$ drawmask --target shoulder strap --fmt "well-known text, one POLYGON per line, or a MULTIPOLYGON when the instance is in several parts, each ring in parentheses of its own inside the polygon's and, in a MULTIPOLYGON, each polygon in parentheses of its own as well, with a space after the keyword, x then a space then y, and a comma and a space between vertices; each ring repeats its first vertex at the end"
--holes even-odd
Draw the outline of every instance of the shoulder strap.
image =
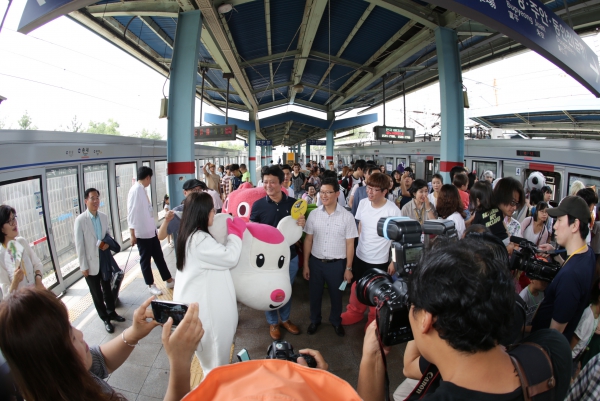
POLYGON ((409 396, 404 399, 404 401, 414 401, 419 400, 423 398, 428 394, 432 394, 439 386, 442 380, 437 367, 433 364, 429 364, 422 376, 415 387, 409 395, 409 396))
POLYGON ((512 362, 519 377, 523 391, 523 396, 525 401, 531 401, 554 400, 554 391, 550 391, 556 386, 553 369, 552 362, 548 353, 543 347, 535 343, 527 342, 518 345, 511 349, 509 346, 509 353, 512 362))

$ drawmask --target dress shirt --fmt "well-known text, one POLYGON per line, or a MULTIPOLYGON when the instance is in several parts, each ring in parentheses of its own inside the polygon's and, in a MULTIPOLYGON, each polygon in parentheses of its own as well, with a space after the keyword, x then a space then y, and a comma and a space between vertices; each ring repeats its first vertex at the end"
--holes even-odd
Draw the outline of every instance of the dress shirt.
POLYGON ((103 240, 101 223, 99 215, 97 211, 95 217, 88 209, 87 212, 88 212, 93 225, 96 236, 98 240, 103 240))
POLYGON ((304 230, 306 234, 313 235, 311 254, 318 259, 346 259, 346 240, 358 237, 354 216, 338 203, 336 203, 336 210, 331 214, 327 213, 324 206, 320 206, 309 214, 304 230))
POLYGON ((131 188, 128 194, 128 199, 127 203, 128 209, 128 214, 127 218, 129 228, 134 230, 136 238, 148 239, 156 236, 156 226, 153 215, 153 210, 147 194, 143 185, 138 182, 136 182, 131 188))

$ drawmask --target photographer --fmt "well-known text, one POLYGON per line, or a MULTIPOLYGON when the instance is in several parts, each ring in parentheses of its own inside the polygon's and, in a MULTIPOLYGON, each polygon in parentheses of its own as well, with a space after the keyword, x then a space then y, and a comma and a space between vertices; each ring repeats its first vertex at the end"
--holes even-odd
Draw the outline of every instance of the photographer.
MULTIPOLYGON (((569 256, 556 276, 545 291, 545 297, 532 321, 532 332, 548 327, 559 331, 570 341, 584 310, 589 305, 591 285, 593 281, 595 266, 595 256, 592 250, 586 244, 585 239, 588 234, 591 215, 585 200, 576 196, 568 196, 561 201, 557 208, 548 209, 548 215, 555 218, 554 230, 557 244, 564 246, 569 256)), ((543 244, 538 247, 545 251, 551 251, 555 249, 550 244, 543 244)), ((556 260, 563 261, 559 256, 556 260)))
MULTIPOLYGON (((488 400, 503 401, 524 399, 520 378, 516 373, 511 357, 499 343, 508 336, 512 324, 516 294, 506 258, 496 257, 495 248, 502 246, 477 238, 468 237, 458 242, 440 243, 427 252, 414 272, 408 285, 408 298, 410 306, 408 317, 416 348, 420 354, 419 363, 422 367, 436 366, 443 380, 433 393, 431 388, 421 389, 421 399, 434 400, 488 400)), ((385 369, 374 322, 368 329, 365 336, 357 390, 365 401, 385 399, 385 369)), ((551 356, 554 377, 556 385, 552 390, 555 400, 564 399, 570 380, 571 357, 568 344, 562 336, 551 330, 543 330, 527 339, 544 347, 551 356)))

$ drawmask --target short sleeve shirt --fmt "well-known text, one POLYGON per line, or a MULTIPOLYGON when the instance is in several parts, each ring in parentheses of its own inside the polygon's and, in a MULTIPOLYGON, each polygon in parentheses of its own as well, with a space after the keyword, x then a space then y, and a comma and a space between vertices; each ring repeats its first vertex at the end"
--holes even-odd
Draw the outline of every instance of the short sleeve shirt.
POLYGON ((360 223, 361 230, 356 255, 365 262, 372 264, 379 264, 386 263, 389 259, 389 250, 392 241, 379 236, 377 233, 377 225, 380 218, 385 217, 401 216, 401 211, 394 203, 386 199, 386 203, 381 208, 374 208, 368 198, 364 198, 359 205, 355 217, 360 223))
POLYGON ((309 214, 304 230, 305 233, 314 236, 311 254, 319 259, 346 259, 346 240, 358 237, 354 216, 343 207, 336 203, 336 210, 331 214, 327 213, 324 206, 320 206, 309 214))
POLYGON ((501 240, 505 240, 509 237, 505 226, 503 220, 503 215, 501 211, 496 208, 484 212, 478 211, 475 213, 475 217, 472 224, 479 224, 483 225, 488 228, 491 232, 493 234, 501 240))
MULTIPOLYGON (((293 204, 295 203, 296 199, 282 192, 282 198, 279 203, 275 203, 269 196, 267 196, 254 202, 251 213, 250 221, 258 223, 267 224, 276 228, 281 219, 287 216, 290 216, 293 204)), ((294 244, 290 248, 290 258, 293 259, 297 255, 294 244)))
POLYGON ((585 308, 589 306, 590 295, 596 262, 592 249, 588 248, 586 252, 573 255, 562 267, 554 279, 545 290, 545 296, 532 322, 532 331, 549 328, 552 320, 562 324, 568 323, 562 334, 570 341, 585 308))
POLYGON ((99 346, 93 346, 89 348, 92 358, 92 365, 89 371, 96 382, 100 387, 103 393, 109 395, 113 395, 114 391, 111 386, 107 384, 104 380, 108 377, 109 372, 99 346))

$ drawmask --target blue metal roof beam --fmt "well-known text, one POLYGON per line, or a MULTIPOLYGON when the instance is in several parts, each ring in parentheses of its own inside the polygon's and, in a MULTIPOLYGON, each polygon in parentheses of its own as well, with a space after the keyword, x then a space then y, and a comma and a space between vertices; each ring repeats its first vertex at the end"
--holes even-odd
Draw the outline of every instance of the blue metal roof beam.
POLYGON ((153 16, 172 17, 177 18, 180 8, 177 2, 158 2, 136 1, 132 1, 128 2, 122 2, 88 6, 86 9, 91 15, 98 18, 120 16, 153 16))
MULTIPOLYGON (((309 55, 323 14, 328 3, 328 0, 306 0, 306 4, 300 34, 298 48, 301 52, 295 59, 290 80, 296 85, 300 83, 307 63, 307 58, 309 55)), ((289 104, 294 104, 297 92, 292 85, 290 95, 289 104)))
MULTIPOLYGON (((265 20, 267 40, 267 46, 268 56, 272 56, 271 36, 270 9, 270 0, 264 0, 265 4, 264 3, 265 11, 265 20)), ((269 63, 270 83, 271 87, 273 84, 273 67, 272 63, 269 63)), ((273 88, 271 91, 272 101, 275 101, 275 92, 273 88)))

